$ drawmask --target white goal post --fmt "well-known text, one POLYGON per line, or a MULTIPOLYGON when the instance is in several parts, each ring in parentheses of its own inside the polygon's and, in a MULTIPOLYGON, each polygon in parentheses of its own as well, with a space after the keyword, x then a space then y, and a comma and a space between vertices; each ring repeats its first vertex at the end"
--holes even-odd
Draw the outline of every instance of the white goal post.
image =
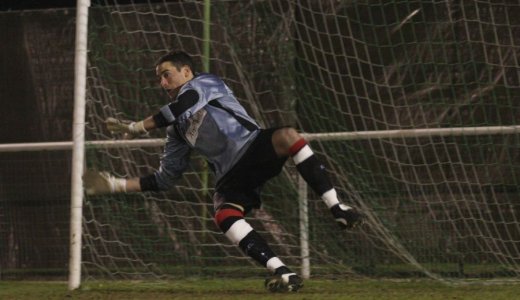
MULTIPOLYGON (((78 151, 83 151, 84 146, 96 148, 120 148, 124 147, 133 148, 164 146, 165 139, 106 140, 100 141, 84 141, 75 139, 74 141, 30 143, 22 143, 0 144, 0 152, 48 151, 65 150, 73 150, 74 165, 71 178, 72 182, 71 190, 71 228, 69 278, 69 289, 74 290, 80 286, 81 278, 81 237, 82 205, 83 197, 81 176, 83 172, 83 163, 79 163, 78 159, 83 159, 82 155, 78 156, 78 151), (77 187, 78 181, 80 186, 79 193, 77 187)), ((520 133, 520 125, 515 126, 493 126, 446 128, 431 128, 400 130, 366 131, 362 132, 307 133, 301 133, 308 141, 337 141, 379 139, 399 139, 429 137, 452 136, 497 135, 516 134, 520 133)), ((301 273, 304 278, 310 278, 310 266, 309 235, 307 187, 302 178, 298 178, 297 186, 299 199, 298 201, 299 213, 301 273)), ((75 133, 82 129, 75 127, 75 133)), ((77 136, 85 136, 78 134, 77 136)))
POLYGON ((75 48, 74 108, 72 136, 73 140, 72 151, 71 194, 71 198, 70 243, 69 272, 69 290, 77 289, 80 285, 81 281, 81 254, 82 244, 83 188, 82 174, 84 173, 85 121, 87 78, 88 21, 90 0, 77 0, 75 48))
MULTIPOLYGON (((309 141, 342 141, 357 140, 380 139, 393 139, 431 137, 462 136, 491 135, 496 135, 515 134, 520 133, 520 125, 512 126, 491 126, 469 127, 443 128, 426 128, 418 129, 388 130, 349 132, 315 133, 302 133, 301 135, 309 141)), ((0 144, 0 152, 48 151, 63 150, 69 150, 74 148, 74 141, 63 141, 61 142, 16 143, 0 144)), ((164 145, 164 139, 155 138, 153 139, 115 140, 85 141, 85 147, 102 148, 141 147, 155 147, 164 145)))

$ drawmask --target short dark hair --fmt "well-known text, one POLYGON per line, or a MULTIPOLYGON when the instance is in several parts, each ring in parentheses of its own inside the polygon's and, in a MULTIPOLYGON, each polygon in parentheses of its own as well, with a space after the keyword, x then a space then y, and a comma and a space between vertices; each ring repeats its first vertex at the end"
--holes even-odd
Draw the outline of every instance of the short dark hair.
POLYGON ((155 66, 159 66, 161 64, 165 62, 170 62, 179 70, 184 66, 188 66, 194 74, 195 72, 195 68, 194 63, 190 55, 182 51, 172 51, 162 56, 156 61, 155 66))

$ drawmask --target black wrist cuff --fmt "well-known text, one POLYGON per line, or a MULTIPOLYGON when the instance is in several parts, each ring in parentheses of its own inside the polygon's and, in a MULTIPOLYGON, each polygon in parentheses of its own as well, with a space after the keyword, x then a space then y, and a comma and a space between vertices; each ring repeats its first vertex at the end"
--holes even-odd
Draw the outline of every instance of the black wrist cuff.
POLYGON ((150 174, 152 175, 145 176, 140 178, 140 181, 141 191, 157 191, 159 190, 156 179, 154 174, 150 174))
POLYGON ((166 127, 169 125, 165 117, 159 112, 153 116, 153 119, 155 123, 157 128, 161 128, 166 127))

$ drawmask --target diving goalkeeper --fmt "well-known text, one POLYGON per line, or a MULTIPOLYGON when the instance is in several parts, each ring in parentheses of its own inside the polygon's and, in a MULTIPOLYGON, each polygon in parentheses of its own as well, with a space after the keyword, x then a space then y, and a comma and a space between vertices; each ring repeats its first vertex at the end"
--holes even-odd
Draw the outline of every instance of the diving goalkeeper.
POLYGON ((340 202, 323 166, 313 153, 309 145, 294 128, 286 127, 263 129, 245 111, 226 84, 217 76, 205 73, 195 73, 192 59, 187 53, 176 51, 162 56, 156 63, 156 73, 161 86, 172 100, 155 114, 141 121, 128 123, 112 118, 106 120, 108 131, 136 136, 157 128, 167 127, 167 138, 159 169, 150 175, 132 179, 117 178, 105 172, 88 171, 84 177, 86 194, 120 193, 169 190, 187 168, 192 150, 196 150, 206 157, 217 181, 213 197, 215 222, 229 240, 240 247, 244 253, 268 269, 272 275, 265 282, 266 288, 273 292, 286 291, 296 291, 303 286, 303 280, 279 259, 265 241, 244 218, 247 213, 261 206, 261 188, 267 181, 280 173, 284 164, 289 157, 293 159, 298 171, 311 188, 320 196, 341 228, 352 228, 362 223, 364 216, 355 209, 340 202))

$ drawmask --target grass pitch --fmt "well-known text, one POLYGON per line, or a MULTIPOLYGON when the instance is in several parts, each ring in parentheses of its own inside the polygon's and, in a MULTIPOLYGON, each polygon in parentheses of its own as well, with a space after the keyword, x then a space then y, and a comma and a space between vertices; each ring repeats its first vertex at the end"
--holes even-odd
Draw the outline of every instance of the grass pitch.
POLYGON ((433 280, 346 280, 327 280, 315 279, 307 280, 302 290, 296 293, 273 294, 263 289, 263 279, 199 279, 191 278, 189 279, 155 282, 135 281, 100 281, 84 283, 80 289, 72 292, 67 291, 67 282, 48 281, 44 282, 26 281, 0 281, 0 299, 150 299, 154 300, 165 299, 238 299, 242 300, 255 299, 398 299, 419 299, 516 299, 520 293, 520 284, 491 284, 480 282, 462 285, 447 285, 433 280))

